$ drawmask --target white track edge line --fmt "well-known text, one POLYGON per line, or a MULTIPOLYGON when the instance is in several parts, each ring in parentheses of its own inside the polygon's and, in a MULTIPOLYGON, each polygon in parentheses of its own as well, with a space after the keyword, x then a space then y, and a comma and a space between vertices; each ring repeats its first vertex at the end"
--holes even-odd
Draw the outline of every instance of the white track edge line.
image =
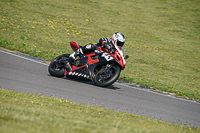
POLYGON ((0 52, 4 53, 18 57, 24 59, 35 62, 41 64, 48 66, 49 64, 44 63, 37 61, 36 60, 27 58, 16 54, 12 53, 2 50, 0 50, 0 52))

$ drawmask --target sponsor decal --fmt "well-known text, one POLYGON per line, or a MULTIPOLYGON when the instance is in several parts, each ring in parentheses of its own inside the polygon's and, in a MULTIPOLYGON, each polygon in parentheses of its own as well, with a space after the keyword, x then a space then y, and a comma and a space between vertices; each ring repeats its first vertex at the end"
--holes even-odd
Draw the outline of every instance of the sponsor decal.
POLYGON ((72 75, 72 72, 69 72, 68 75, 72 75))
POLYGON ((103 53, 102 56, 103 57, 108 61, 115 59, 110 55, 106 53, 103 53))
POLYGON ((73 72, 72 75, 75 75, 75 72, 73 72))
POLYGON ((89 80, 89 75, 87 75, 82 73, 70 72, 67 74, 76 76, 81 77, 88 78, 89 80))

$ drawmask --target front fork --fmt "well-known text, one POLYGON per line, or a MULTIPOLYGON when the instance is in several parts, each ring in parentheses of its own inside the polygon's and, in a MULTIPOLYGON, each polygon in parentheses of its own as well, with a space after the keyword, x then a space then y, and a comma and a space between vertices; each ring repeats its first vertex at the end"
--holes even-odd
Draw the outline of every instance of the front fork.
POLYGON ((99 79, 103 80, 107 79, 111 77, 112 71, 111 69, 113 65, 111 64, 107 64, 107 65, 101 68, 100 71, 101 71, 99 77, 99 79))
POLYGON ((109 64, 107 64, 105 69, 105 73, 109 73, 113 65, 109 64))

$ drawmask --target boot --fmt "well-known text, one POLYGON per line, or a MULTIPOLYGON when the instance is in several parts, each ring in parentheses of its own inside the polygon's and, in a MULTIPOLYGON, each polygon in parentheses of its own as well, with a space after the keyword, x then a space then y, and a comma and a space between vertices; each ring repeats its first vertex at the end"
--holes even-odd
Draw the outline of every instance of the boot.
POLYGON ((76 61, 78 55, 79 56, 83 55, 83 53, 82 48, 81 48, 77 50, 68 57, 73 61, 76 61))

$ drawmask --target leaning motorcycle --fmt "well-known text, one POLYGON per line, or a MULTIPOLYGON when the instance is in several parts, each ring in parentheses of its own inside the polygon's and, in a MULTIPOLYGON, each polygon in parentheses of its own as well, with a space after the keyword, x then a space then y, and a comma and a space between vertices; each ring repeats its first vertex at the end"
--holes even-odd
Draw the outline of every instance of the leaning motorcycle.
POLYGON ((128 55, 125 56, 125 52, 124 48, 120 47, 115 44, 114 44, 112 48, 108 51, 107 49, 100 47, 96 50, 95 51, 90 53, 91 54, 86 54, 78 58, 76 61, 72 61, 69 57, 70 54, 64 54, 57 57, 51 62, 48 68, 50 75, 58 77, 62 77, 65 76, 69 78, 72 76, 81 77, 88 79, 94 82, 95 85, 104 87, 112 84, 119 78, 121 70, 124 70, 126 63, 125 59, 127 59, 128 55), (67 62, 67 65, 66 63, 62 62, 67 62))

